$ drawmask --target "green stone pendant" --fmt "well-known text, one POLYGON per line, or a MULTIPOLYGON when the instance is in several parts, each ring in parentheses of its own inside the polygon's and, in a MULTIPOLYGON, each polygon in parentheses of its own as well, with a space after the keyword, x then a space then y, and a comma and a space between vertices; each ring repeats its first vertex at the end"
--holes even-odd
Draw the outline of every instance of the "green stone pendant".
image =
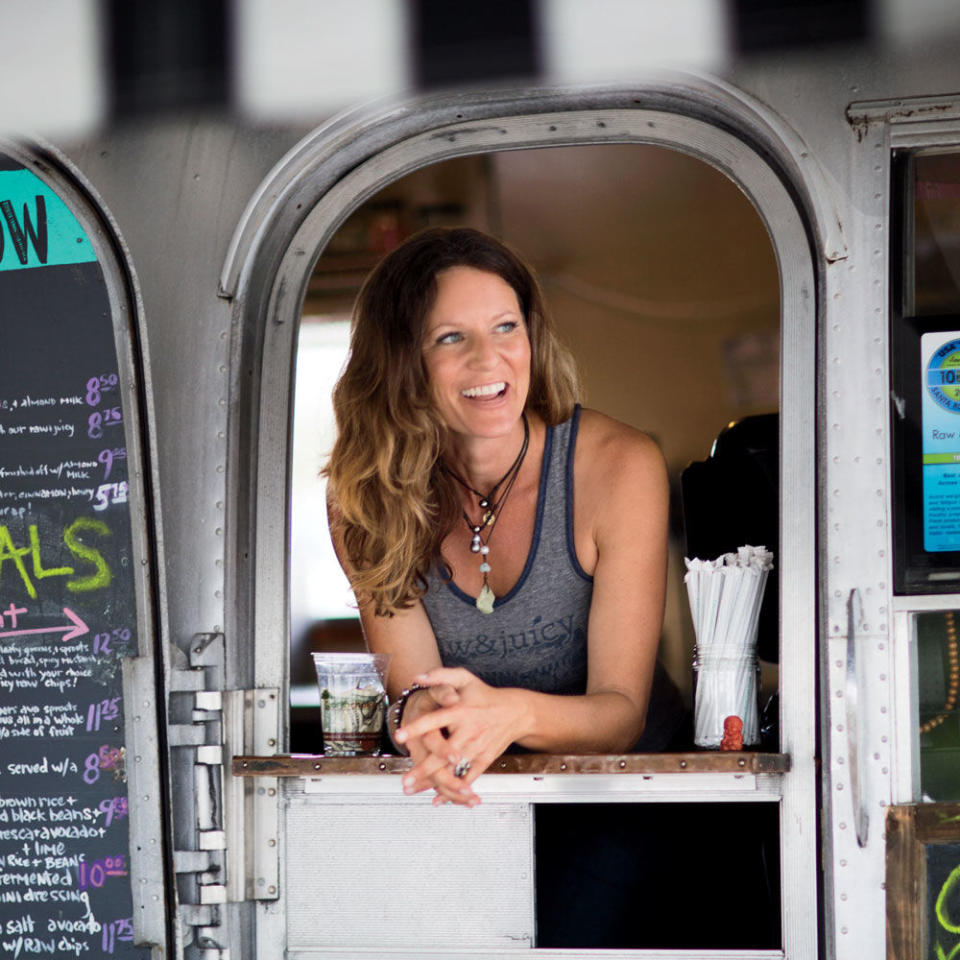
POLYGON ((488 614, 492 614, 494 607, 495 595, 486 582, 483 586, 476 600, 476 607, 481 613, 488 614))

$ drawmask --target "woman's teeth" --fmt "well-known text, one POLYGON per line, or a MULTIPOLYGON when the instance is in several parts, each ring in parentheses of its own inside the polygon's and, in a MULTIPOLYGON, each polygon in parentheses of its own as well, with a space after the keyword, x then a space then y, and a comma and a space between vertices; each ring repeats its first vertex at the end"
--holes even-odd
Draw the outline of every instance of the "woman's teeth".
POLYGON ((469 398, 477 398, 494 396, 503 392, 506 388, 505 382, 498 382, 469 388, 461 391, 463 396, 469 398))

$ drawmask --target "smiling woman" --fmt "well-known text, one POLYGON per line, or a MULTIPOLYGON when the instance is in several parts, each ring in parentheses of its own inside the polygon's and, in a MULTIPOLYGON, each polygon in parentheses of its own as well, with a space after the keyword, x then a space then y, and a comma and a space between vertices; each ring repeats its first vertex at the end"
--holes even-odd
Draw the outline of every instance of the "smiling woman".
MULTIPOLYGON (((655 661, 663 618, 667 549, 668 484, 662 455, 647 435, 578 404, 572 360, 555 335, 530 267, 500 241, 470 228, 438 228, 418 233, 383 260, 363 286, 355 313, 349 362, 333 394, 339 434, 328 467, 332 538, 357 596, 365 639, 372 652, 391 654, 391 732, 415 763, 402 780, 405 794, 431 791, 434 804, 479 805, 473 783, 503 752, 518 749, 564 754, 619 753, 636 747, 646 725, 652 687, 657 705, 642 750, 663 750, 680 727, 683 713, 655 661)), ((541 915, 541 938, 563 944, 552 920, 541 915)), ((565 818, 553 826, 559 846, 569 825, 565 818)), ((613 904, 611 924, 622 923, 623 909, 613 904)), ((560 871, 564 888, 577 881, 560 871)))
POLYGON ((350 360, 333 396, 339 431, 328 468, 333 537, 357 595, 366 641, 373 651, 393 654, 391 693, 414 689, 398 699, 397 742, 406 746, 417 763, 403 784, 409 794, 432 788, 436 802, 479 803, 471 785, 495 758, 512 746, 556 752, 603 752, 630 749, 644 728, 662 619, 666 564, 667 484, 663 460, 652 441, 638 431, 574 404, 577 386, 571 359, 554 334, 531 270, 505 245, 474 229, 425 230, 383 259, 358 297, 350 360), (492 565, 490 541, 496 532, 496 565, 492 565))

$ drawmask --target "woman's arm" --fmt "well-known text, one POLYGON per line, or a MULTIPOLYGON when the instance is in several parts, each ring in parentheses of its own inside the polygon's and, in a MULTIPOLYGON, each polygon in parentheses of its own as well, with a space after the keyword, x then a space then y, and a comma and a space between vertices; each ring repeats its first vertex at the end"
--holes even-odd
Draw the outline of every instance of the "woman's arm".
MULTIPOLYGON (((371 652, 392 654, 387 680, 387 690, 391 700, 396 700, 402 691, 414 683, 414 677, 441 665, 438 647, 424 608, 418 601, 408 609, 397 611, 392 617, 376 616, 373 601, 358 600, 358 605, 362 629, 367 647, 371 652)), ((445 740, 440 728, 433 728, 420 737, 410 737, 406 745, 418 768, 418 778, 404 777, 404 791, 410 793, 433 787, 437 793, 436 802, 443 800, 469 805, 479 804, 479 799, 468 786, 454 777, 447 764, 443 745, 445 740)), ((442 707, 450 707, 458 701, 458 695, 449 685, 436 684, 428 690, 416 691, 408 699, 403 710, 403 721, 409 723, 442 707)), ((336 506, 328 500, 331 536, 336 554, 345 572, 350 580, 352 567, 334 521, 336 506)))

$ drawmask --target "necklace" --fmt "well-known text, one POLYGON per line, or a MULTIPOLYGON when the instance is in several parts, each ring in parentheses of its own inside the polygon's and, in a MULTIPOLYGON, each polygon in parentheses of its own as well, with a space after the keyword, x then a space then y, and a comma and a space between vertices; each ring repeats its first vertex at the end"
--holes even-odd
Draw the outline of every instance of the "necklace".
POLYGON ((481 613, 488 614, 493 613, 493 605, 496 598, 488 582, 488 575, 491 569, 489 562, 489 546, 500 511, 515 483, 529 446, 529 424, 525 412, 522 415, 524 427, 524 438, 520 451, 508 470, 492 488, 488 494, 484 494, 474 488, 444 463, 443 468, 459 483, 466 489, 478 497, 478 505, 484 512, 479 524, 473 523, 465 510, 461 510, 463 517, 472 536, 470 548, 471 552, 481 555, 480 571, 483 575, 483 583, 476 600, 476 607, 481 613), (503 486, 502 493, 497 498, 497 491, 503 486), (486 541, 481 535, 486 528, 486 541))
POLYGON ((522 414, 522 419, 524 426, 524 439, 519 453, 506 472, 501 478, 491 489, 489 493, 485 495, 473 487, 444 463, 441 467, 464 488, 478 497, 478 506, 488 512, 484 516, 484 522, 487 523, 487 516, 496 507, 490 507, 494 502, 496 492, 519 467, 527 451, 529 440, 529 424, 524 410, 522 414))
POLYGON ((960 684, 960 657, 958 651, 957 631, 953 611, 944 611, 944 618, 946 630, 948 664, 949 670, 946 701, 943 706, 943 712, 922 724, 919 729, 920 734, 927 733, 944 723, 950 714, 956 707, 958 691, 960 684))

